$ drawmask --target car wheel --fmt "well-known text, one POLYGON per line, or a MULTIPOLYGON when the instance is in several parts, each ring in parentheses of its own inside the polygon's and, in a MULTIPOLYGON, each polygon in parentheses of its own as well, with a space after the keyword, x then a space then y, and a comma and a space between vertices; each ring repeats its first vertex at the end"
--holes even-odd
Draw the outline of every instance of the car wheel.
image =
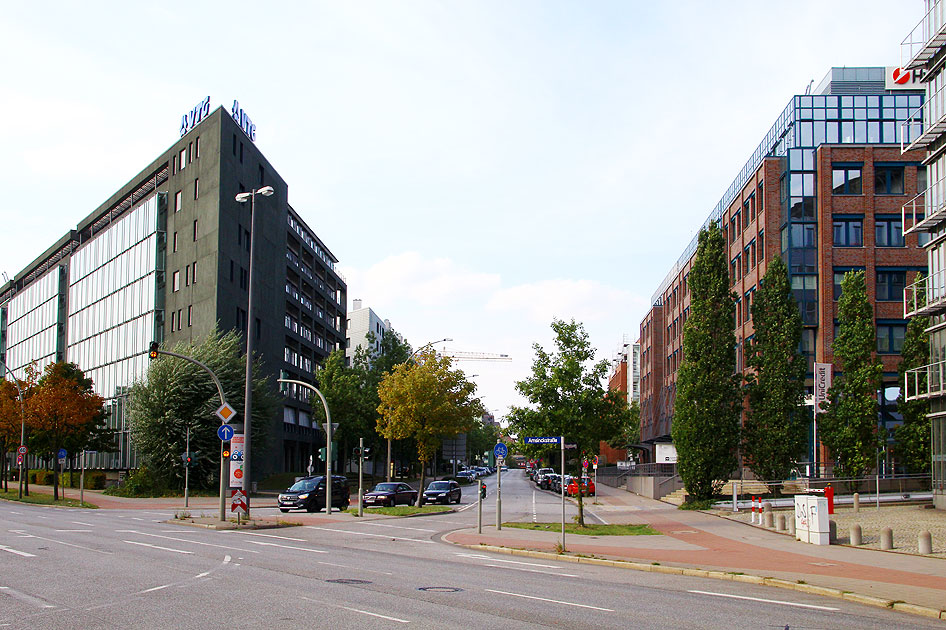
POLYGON ((289 510, 288 508, 280 508, 280 510, 282 513, 286 513, 290 511, 289 510))
POLYGON ((310 513, 317 511, 317 507, 313 504, 307 504, 305 510, 310 513))
POLYGON ((461 500, 461 495, 458 494, 455 502, 456 504, 460 504, 461 500))

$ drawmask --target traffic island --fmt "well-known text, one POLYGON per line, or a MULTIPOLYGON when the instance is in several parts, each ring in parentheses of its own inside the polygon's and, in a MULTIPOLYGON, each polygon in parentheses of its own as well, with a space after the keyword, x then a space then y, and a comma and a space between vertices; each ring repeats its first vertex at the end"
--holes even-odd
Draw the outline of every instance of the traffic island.
POLYGON ((238 521, 234 516, 226 521, 220 521, 217 516, 210 516, 203 514, 196 517, 185 511, 175 513, 175 518, 165 521, 165 523, 219 530, 248 530, 271 529, 300 526, 304 523, 281 518, 251 519, 242 518, 238 521))

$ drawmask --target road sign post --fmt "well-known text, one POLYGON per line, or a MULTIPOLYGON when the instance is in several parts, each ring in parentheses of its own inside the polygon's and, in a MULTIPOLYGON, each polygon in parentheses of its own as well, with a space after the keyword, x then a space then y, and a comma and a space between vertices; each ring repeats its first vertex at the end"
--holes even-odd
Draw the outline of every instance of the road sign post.
POLYGON ((502 521, 501 512, 502 508, 501 499, 501 460, 507 456, 508 452, 508 447, 503 442, 498 442, 494 447, 493 451, 497 466, 497 486, 496 509, 496 526, 497 530, 502 530, 502 521))
POLYGON ((566 505, 565 501, 566 489, 564 481, 565 473, 565 450, 567 446, 565 442, 564 436, 544 436, 540 437, 524 437, 525 444, 535 444, 548 445, 559 444, 561 447, 561 478, 562 480, 561 487, 562 520, 561 525, 561 551, 565 552, 565 521, 566 505))

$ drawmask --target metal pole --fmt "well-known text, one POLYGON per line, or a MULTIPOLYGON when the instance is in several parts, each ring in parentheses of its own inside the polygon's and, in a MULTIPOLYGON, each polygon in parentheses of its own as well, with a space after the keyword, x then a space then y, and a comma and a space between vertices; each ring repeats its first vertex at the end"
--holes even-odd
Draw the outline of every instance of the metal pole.
MULTIPOLYGON (((185 459, 185 488, 184 490, 185 508, 189 507, 189 474, 190 462, 185 459)), ((190 431, 189 425, 186 429, 186 449, 187 459, 190 455, 189 441, 190 431)))
POLYGON ((84 503, 84 478, 85 464, 86 452, 83 448, 81 460, 80 485, 80 508, 84 503))
POLYGON ((478 534, 482 534, 482 500, 483 496, 482 487, 482 483, 477 480, 477 490, 476 488, 477 496, 477 530, 478 534))
POLYGON ((876 479, 875 477, 876 485, 876 507, 879 512, 880 507, 879 494, 879 481, 880 477, 879 470, 879 449, 876 456, 876 479))
POLYGON ((502 530, 502 522, 501 511, 502 507, 501 500, 501 467, 497 460, 497 487, 496 510, 496 526, 497 530, 502 530))
POLYGON ((363 473, 364 451, 363 438, 359 438, 359 473, 358 471, 359 478, 358 501, 358 516, 363 517, 363 473))
POLYGON ((244 426, 243 483, 246 499, 247 519, 250 515, 251 467, 251 425, 252 403, 252 387, 253 383, 252 374, 254 339, 253 329, 255 321, 255 313, 253 295, 253 274, 255 251, 257 240, 254 222, 255 214, 255 198, 257 190, 253 189, 251 193, 250 232, 250 255, 248 269, 248 297, 246 343, 244 426))
POLYGON ((331 512, 331 496, 332 492, 331 485, 331 448, 332 426, 330 412, 325 397, 319 389, 309 383, 299 380, 279 378, 276 382, 294 384, 308 389, 316 393, 322 402, 327 421, 326 426, 327 441, 326 452, 326 510, 327 514, 331 512))
POLYGON ((561 452, 561 480, 562 478, 561 489, 562 521, 561 526, 561 551, 565 552, 565 519, 566 515, 565 492, 565 486, 564 482, 565 472, 565 442, 564 435, 560 436, 561 452))

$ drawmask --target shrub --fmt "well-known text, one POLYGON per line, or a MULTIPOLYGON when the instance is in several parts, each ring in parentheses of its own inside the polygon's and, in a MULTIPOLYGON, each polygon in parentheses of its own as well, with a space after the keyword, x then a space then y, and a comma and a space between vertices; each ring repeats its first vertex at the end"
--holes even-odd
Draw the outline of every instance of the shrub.
POLYGON ((117 496, 136 497, 143 497, 164 496, 169 492, 169 488, 159 479, 149 471, 147 467, 143 466, 142 467, 130 473, 126 478, 123 484, 106 490, 106 494, 117 496))

